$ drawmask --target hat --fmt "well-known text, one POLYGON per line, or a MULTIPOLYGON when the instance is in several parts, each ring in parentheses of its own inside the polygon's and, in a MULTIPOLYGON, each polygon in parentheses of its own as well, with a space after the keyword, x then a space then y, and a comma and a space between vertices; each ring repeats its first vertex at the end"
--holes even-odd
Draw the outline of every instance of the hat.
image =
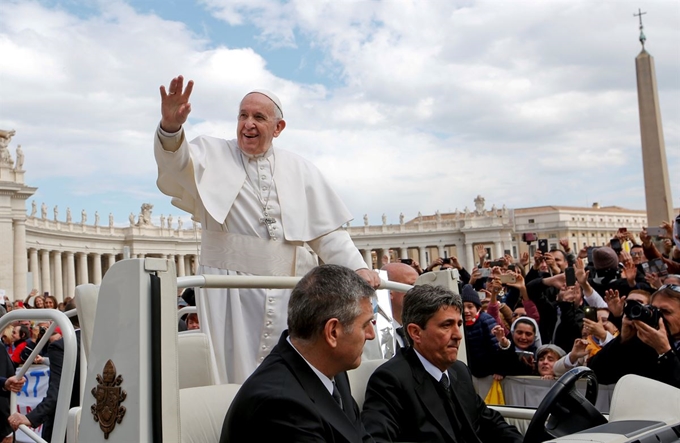
POLYGON ((261 94, 265 96, 271 100, 274 103, 281 113, 282 117, 283 115, 282 106, 280 101, 278 97, 273 93, 267 90, 261 89, 256 89, 251 91, 245 96, 255 93, 261 94))
POLYGON ((478 309, 481 308, 481 300, 478 293, 474 289, 471 285, 467 284, 462 287, 462 302, 470 302, 474 304, 478 309))
POLYGON ((188 304, 183 298, 179 297, 177 303, 178 307, 184 307, 188 306, 188 304))
POLYGON ((594 266, 596 270, 601 270, 618 269, 619 260, 617 254, 612 248, 604 246, 606 247, 600 247, 593 250, 593 260, 594 266))
POLYGON ((566 352, 560 347, 556 345, 552 344, 547 344, 540 346, 536 351, 536 359, 540 358, 540 356, 546 352, 551 351, 552 351, 558 355, 558 358, 563 358, 566 354, 566 352))

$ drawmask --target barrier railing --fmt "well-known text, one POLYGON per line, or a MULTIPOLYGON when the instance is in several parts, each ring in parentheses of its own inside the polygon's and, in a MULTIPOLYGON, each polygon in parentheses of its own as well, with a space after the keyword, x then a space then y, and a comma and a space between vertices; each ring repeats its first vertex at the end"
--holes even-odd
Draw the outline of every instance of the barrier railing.
MULTIPOLYGON (((76 314, 75 310, 64 313, 54 309, 20 309, 9 312, 0 319, 0 332, 13 322, 27 320, 52 321, 41 340, 37 344, 27 360, 17 373, 17 377, 23 378, 38 354, 47 343, 58 325, 64 341, 64 356, 62 370, 62 374, 75 374, 77 355, 77 343, 74 329, 68 317, 76 314)), ((52 441, 63 441, 65 437, 67 420, 73 385, 73 377, 61 376, 56 406, 52 441)), ((41 443, 47 443, 42 437, 36 434, 32 429, 25 425, 20 425, 19 429, 36 442, 41 443)), ((12 393, 10 397, 10 411, 17 411, 17 393, 12 393)))

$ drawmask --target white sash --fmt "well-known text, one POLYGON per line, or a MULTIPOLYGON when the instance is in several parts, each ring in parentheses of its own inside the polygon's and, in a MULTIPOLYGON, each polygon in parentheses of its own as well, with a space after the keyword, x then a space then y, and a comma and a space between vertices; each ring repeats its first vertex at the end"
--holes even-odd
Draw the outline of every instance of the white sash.
POLYGON ((201 264, 207 266, 262 276, 302 276, 318 264, 316 260, 306 248, 279 241, 273 241, 252 236, 248 236, 226 232, 222 232, 203 230, 202 234, 201 249, 201 264))

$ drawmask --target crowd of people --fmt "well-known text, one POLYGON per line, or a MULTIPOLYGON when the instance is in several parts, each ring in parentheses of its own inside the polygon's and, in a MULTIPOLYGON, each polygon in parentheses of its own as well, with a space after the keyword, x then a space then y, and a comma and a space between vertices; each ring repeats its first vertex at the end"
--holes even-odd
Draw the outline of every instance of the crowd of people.
POLYGON ((497 380, 509 375, 534 375, 550 379, 557 378, 576 366, 590 366, 603 384, 611 384, 627 373, 648 376, 680 388, 680 361, 676 353, 680 343, 680 241, 674 232, 672 223, 665 222, 661 225, 666 234, 654 239, 644 229, 637 237, 625 228, 621 228, 611 242, 601 247, 584 247, 579 251, 571 251, 567 238, 561 240, 559 249, 536 251, 532 261, 526 252, 517 260, 507 254, 495 263, 488 261, 486 249, 477 247, 479 263, 472 271, 466 270, 455 257, 439 258, 422 270, 417 262, 409 259, 408 264, 420 273, 438 269, 457 268, 461 281, 460 291, 464 305, 468 365, 473 375, 480 378, 493 375, 497 380))
MULTIPOLYGON (((42 438, 49 442, 51 438, 61 377, 64 352, 64 343, 61 329, 57 327, 49 338, 47 343, 40 351, 33 361, 34 364, 48 364, 50 369, 47 393, 40 403, 26 414, 10 410, 9 398, 10 392, 19 392, 27 380, 16 378, 17 369, 27 362, 36 345, 44 336, 51 324, 49 321, 18 320, 8 325, 2 333, 1 337, 3 346, 0 352, 0 401, 0 443, 9 443, 14 441, 14 432, 23 424, 35 429, 42 425, 42 438)), ((58 302, 56 298, 48 293, 38 295, 37 290, 33 290, 25 300, 18 300, 11 302, 6 298, 0 301, 0 317, 13 310, 34 309, 56 309, 65 312, 75 309, 75 301, 70 297, 66 297, 64 302, 58 302)), ((77 364, 70 406, 77 406, 79 402, 79 364, 77 364)), ((78 317, 74 316, 70 318, 76 333, 77 342, 80 340, 78 317)))

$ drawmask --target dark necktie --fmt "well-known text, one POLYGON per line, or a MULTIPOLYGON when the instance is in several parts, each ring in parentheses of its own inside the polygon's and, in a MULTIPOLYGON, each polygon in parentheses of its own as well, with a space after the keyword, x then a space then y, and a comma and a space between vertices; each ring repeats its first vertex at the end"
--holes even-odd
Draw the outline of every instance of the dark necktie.
POLYGON ((457 402, 454 400, 449 378, 445 372, 440 379, 439 383, 445 392, 448 399, 453 417, 452 423, 456 437, 459 442, 473 442, 480 441, 474 436, 474 432, 463 423, 464 419, 464 412, 457 406, 457 402))
POLYGON ((336 385, 334 381, 333 382, 333 389, 332 396, 333 398, 342 410, 344 410, 342 399, 336 385))

